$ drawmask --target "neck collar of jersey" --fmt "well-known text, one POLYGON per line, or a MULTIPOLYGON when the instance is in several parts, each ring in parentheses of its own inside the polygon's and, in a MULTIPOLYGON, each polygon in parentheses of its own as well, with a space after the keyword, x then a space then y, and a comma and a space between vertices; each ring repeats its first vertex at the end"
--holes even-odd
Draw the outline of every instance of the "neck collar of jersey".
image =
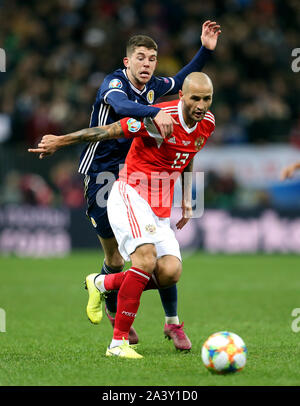
POLYGON ((130 86, 133 90, 135 92, 140 95, 142 95, 146 90, 146 84, 142 90, 140 90, 133 85, 129 79, 127 74, 126 69, 123 69, 123 73, 124 75, 128 81, 130 85, 130 86))
POLYGON ((182 101, 180 100, 178 104, 178 114, 180 122, 185 131, 190 134, 191 133, 195 130, 198 124, 198 122, 191 128, 188 127, 184 120, 183 116, 182 105, 182 101))

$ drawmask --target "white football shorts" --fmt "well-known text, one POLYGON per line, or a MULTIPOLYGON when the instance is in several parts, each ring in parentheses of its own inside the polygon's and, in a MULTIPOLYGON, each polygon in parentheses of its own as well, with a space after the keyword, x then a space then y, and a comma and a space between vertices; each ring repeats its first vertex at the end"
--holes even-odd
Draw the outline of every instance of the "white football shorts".
POLYGON ((170 226, 170 219, 157 217, 146 200, 141 197, 134 188, 122 181, 115 181, 109 196, 107 203, 107 210, 109 221, 118 244, 119 252, 126 262, 130 261, 130 255, 135 251, 138 246, 148 243, 154 244, 157 252, 157 258, 167 255, 172 255, 177 257, 181 261, 180 247, 173 231, 170 226))

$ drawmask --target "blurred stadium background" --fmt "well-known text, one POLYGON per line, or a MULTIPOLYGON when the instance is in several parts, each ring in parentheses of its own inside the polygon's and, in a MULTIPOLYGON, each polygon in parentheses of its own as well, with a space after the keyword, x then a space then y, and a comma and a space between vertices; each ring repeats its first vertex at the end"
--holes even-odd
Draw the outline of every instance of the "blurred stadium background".
MULTIPOLYGON (((203 216, 190 222, 177 236, 184 250, 202 249, 208 252, 232 253, 277 252, 300 253, 300 178, 282 183, 279 179, 280 168, 300 158, 300 74, 292 71, 292 49, 299 47, 300 5, 299 0, 212 0, 208 1, 180 0, 67 0, 35 1, 0 0, 0 47, 5 50, 7 59, 6 72, 0 75, 0 253, 39 257, 64 255, 77 248, 99 248, 99 243, 86 217, 81 175, 76 173, 81 147, 62 151, 42 162, 27 152, 27 148, 36 144, 42 135, 49 133, 60 134, 87 127, 96 93, 105 75, 121 66, 127 37, 137 33, 147 33, 159 43, 159 62, 156 75, 172 76, 193 57, 200 45, 201 25, 207 19, 216 20, 222 25, 222 33, 214 56, 204 69, 212 78, 216 90, 212 110, 216 117, 216 131, 207 146, 197 157, 195 170, 205 171, 205 211, 203 216)), ((180 216, 177 208, 172 215, 175 220, 180 216)))

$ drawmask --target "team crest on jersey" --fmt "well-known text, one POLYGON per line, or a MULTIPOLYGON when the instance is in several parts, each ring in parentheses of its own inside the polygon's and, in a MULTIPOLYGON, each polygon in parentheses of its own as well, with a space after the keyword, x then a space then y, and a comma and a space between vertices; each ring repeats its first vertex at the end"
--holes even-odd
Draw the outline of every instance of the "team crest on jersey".
POLYGON ((198 152, 203 146, 205 142, 205 137, 203 136, 198 137, 195 141, 195 147, 198 152))
POLYGON ((148 103, 152 104, 154 100, 154 92, 155 91, 151 90, 147 93, 147 99, 148 103))
POLYGON ((122 88, 122 83, 120 79, 112 79, 109 83, 109 88, 122 88))
POLYGON ((129 130, 131 132, 135 132, 139 131, 139 130, 141 127, 141 122, 136 120, 136 119, 131 118, 127 120, 128 131, 129 130))
POLYGON ((154 234, 156 231, 156 226, 152 224, 148 224, 147 226, 146 224, 145 230, 150 234, 154 234))

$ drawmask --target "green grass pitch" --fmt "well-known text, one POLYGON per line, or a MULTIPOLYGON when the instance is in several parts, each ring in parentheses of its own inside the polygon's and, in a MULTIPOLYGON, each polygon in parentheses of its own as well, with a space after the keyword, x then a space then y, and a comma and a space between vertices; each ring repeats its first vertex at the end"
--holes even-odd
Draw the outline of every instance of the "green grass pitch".
POLYGON ((139 312, 134 325, 140 336, 138 351, 145 357, 141 360, 128 360, 105 357, 105 350, 112 337, 112 328, 105 316, 100 325, 94 326, 88 322, 85 312, 87 293, 83 287, 84 275, 97 271, 102 263, 101 252, 76 252, 66 258, 54 259, 42 259, 0 258, 0 307, 6 311, 6 332, 0 332, 0 386, 84 386, 88 385, 107 386, 170 386, 246 386, 250 385, 267 386, 300 386, 300 334, 293 331, 291 326, 297 322, 292 315, 292 310, 300 307, 300 258, 294 255, 209 255, 201 252, 184 258, 183 274, 178 285, 180 319, 185 322, 185 329, 193 344, 191 352, 181 353, 176 351, 171 341, 165 340, 163 333, 164 316, 158 293, 154 291, 143 292, 139 312), (201 346, 210 334, 222 330, 233 331, 243 338, 248 348, 248 360, 244 370, 235 374, 222 376, 210 374, 203 365, 201 359, 201 346))

